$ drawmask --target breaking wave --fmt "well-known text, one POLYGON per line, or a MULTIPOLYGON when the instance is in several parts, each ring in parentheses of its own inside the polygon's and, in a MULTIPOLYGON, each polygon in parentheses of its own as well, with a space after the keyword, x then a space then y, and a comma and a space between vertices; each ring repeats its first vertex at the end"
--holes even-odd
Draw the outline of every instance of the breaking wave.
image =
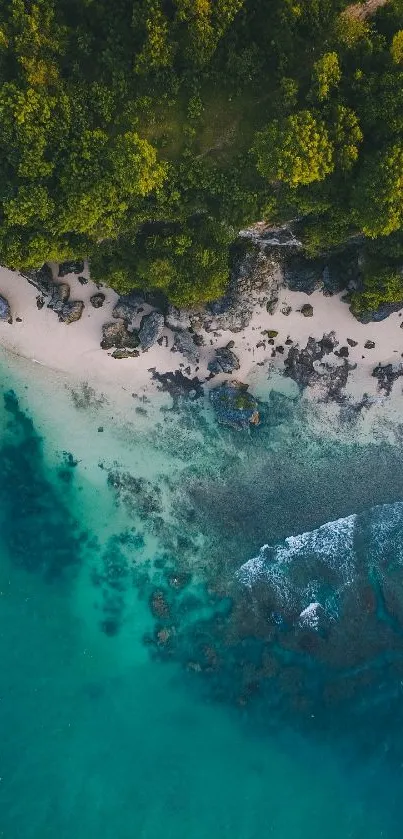
POLYGON ((277 623, 291 620, 295 623, 317 629, 326 621, 333 620, 340 616, 347 590, 356 587, 365 576, 372 585, 375 577, 385 582, 394 569, 403 565, 403 501, 394 504, 378 506, 361 515, 354 514, 325 524, 314 531, 287 538, 284 542, 273 546, 264 545, 257 556, 252 558, 242 565, 236 574, 238 581, 257 599, 264 593, 265 600, 270 599, 272 606, 271 618, 277 623))

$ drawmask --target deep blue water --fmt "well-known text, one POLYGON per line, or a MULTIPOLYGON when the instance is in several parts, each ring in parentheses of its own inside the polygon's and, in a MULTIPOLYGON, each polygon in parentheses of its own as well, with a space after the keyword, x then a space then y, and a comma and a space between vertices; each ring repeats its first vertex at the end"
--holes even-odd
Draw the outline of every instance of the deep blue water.
POLYGON ((122 428, 117 421, 110 436, 94 435, 101 416, 107 433, 108 410, 94 399, 80 404, 50 383, 48 410, 35 389, 40 386, 18 371, 4 368, 0 416, 0 836, 9 839, 58 839, 95 836, 99 839, 233 837, 392 839, 401 835, 403 640, 403 459, 399 445, 359 445, 313 434, 298 403, 272 396, 264 427, 251 436, 218 430, 202 406, 183 404, 174 412, 151 413, 144 425, 122 428))

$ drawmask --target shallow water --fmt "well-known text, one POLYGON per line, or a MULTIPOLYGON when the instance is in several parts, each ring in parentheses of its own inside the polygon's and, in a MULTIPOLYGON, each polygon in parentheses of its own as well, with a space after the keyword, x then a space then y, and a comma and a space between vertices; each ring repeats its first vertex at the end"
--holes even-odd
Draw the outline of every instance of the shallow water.
POLYGON ((179 404, 174 411, 168 398, 140 405, 134 398, 131 418, 94 391, 77 388, 17 362, 3 359, 0 419, 0 555, 0 836, 12 839, 161 837, 262 837, 326 839, 393 839, 401 834, 403 634, 403 577, 400 553, 403 488, 402 454, 399 445, 365 444, 314 430, 308 412, 297 399, 268 395, 264 425, 250 436, 218 428, 203 402, 179 404), (243 564, 259 556, 260 575, 252 581, 243 564), (318 601, 323 609, 313 621, 309 606, 318 601), (317 527, 355 515, 318 533, 317 527), (288 537, 315 532, 290 542, 288 537))

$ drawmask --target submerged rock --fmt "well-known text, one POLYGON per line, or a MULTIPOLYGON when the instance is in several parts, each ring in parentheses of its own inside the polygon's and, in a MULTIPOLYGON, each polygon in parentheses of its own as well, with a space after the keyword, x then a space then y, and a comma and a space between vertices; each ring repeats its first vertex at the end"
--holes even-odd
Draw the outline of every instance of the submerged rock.
POLYGON ((140 341, 137 330, 129 331, 127 328, 126 324, 121 320, 113 322, 109 322, 103 325, 102 329, 103 337, 100 345, 102 349, 106 350, 114 348, 121 349, 134 349, 139 346, 140 341))
POLYGON ((403 365, 394 366, 392 363, 383 366, 379 365, 373 369, 372 374, 373 377, 377 378, 378 382, 378 389, 385 392, 388 397, 391 393, 394 382, 399 378, 403 376, 403 365))
POLYGON ((70 273, 81 274, 84 269, 84 260, 73 260, 71 261, 67 261, 63 263, 59 264, 59 268, 58 275, 59 277, 63 277, 70 273))
POLYGON ((216 350, 215 357, 208 363, 208 370, 214 374, 225 373, 229 374, 236 370, 240 370, 240 365, 238 357, 237 357, 228 346, 216 350))
POLYGON ((221 424, 227 425, 236 428, 247 428, 251 426, 260 424, 260 418, 257 400, 248 393, 248 385, 238 382, 228 382, 221 385, 210 392, 210 399, 216 414, 217 421, 221 424))
POLYGON ((0 297, 0 320, 7 321, 10 319, 11 315, 11 311, 10 306, 8 301, 5 297, 1 296, 0 297))
POLYGON ((147 350, 156 343, 161 336, 165 325, 164 318, 161 312, 154 311, 149 314, 144 316, 141 321, 139 333, 139 338, 142 349, 147 350))
POLYGON ((204 395, 204 391, 202 383, 197 377, 190 378, 184 375, 180 370, 174 372, 160 373, 153 371, 152 376, 153 380, 158 382, 162 391, 169 393, 172 397, 175 406, 179 399, 186 398, 192 400, 198 399, 204 395))

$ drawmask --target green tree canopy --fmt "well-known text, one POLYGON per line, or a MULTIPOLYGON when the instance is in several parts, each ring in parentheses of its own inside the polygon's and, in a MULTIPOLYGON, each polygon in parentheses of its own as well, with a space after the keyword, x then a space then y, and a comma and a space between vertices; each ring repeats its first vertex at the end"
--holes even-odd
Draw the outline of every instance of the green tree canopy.
POLYGON ((334 170, 334 149, 324 122, 308 110, 303 110, 282 121, 275 120, 263 131, 258 133, 254 147, 258 170, 262 176, 272 182, 281 181, 293 188, 322 180, 334 170))
POLYGON ((365 162, 358 176, 353 195, 353 208, 356 222, 366 235, 370 237, 385 236, 399 229, 403 223, 403 145, 399 143, 391 146, 383 152, 368 157, 365 162))

